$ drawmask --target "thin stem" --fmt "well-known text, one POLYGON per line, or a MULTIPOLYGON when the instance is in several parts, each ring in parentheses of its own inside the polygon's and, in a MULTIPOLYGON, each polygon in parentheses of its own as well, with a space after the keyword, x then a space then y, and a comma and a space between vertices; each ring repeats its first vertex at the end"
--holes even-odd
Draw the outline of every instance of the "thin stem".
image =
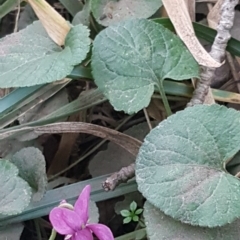
POLYGON ((55 240, 57 234, 55 230, 53 228, 50 236, 49 239, 50 240, 55 240))
POLYGON ((149 128, 151 131, 153 127, 152 127, 150 119, 147 111, 145 107, 143 110, 145 117, 147 121, 147 123, 149 127, 149 128))
POLYGON ((166 111, 167 115, 168 116, 172 115, 172 112, 168 101, 164 90, 163 83, 161 82, 159 82, 158 87, 160 94, 162 98, 163 103, 166 111))

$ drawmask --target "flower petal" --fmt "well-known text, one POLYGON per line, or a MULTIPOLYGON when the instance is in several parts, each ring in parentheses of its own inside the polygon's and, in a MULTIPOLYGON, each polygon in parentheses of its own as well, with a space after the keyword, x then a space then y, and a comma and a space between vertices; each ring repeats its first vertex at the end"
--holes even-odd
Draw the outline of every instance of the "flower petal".
POLYGON ((90 185, 87 185, 82 191, 79 197, 74 206, 74 211, 81 217, 85 224, 87 223, 89 216, 88 211, 89 213, 89 201, 90 197, 91 187, 90 185))
POLYGON ((78 214, 71 210, 64 208, 56 207, 52 209, 49 215, 49 218, 52 225, 55 230, 59 233, 63 235, 67 235, 69 234, 71 235, 81 229, 81 227, 83 223, 83 221, 78 214))
POLYGON ((93 236, 90 230, 86 228, 84 229, 79 231, 75 233, 73 237, 72 236, 71 240, 93 240, 93 236))
POLYGON ((112 233, 110 229, 106 226, 102 224, 89 224, 88 223, 87 228, 91 229, 94 234, 96 235, 99 240, 114 240, 113 234, 112 233))

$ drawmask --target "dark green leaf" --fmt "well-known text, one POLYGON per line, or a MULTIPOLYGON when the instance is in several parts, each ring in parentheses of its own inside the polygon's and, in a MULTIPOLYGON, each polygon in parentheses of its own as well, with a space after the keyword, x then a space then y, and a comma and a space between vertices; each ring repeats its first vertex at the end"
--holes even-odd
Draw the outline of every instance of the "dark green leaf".
POLYGON ((134 20, 128 20, 107 28, 100 33, 94 41, 93 48, 92 64, 93 74, 96 83, 110 101, 116 110, 122 110, 128 113, 137 112, 143 108, 148 106, 154 90, 154 86, 158 87, 162 94, 164 93, 162 84, 164 79, 169 78, 176 80, 181 80, 193 77, 198 77, 198 65, 190 53, 179 38, 174 34, 160 25, 148 20, 142 19, 136 19, 134 20))
POLYGON ((240 216, 240 180, 226 172, 225 165, 240 149, 240 112, 216 104, 211 106, 203 105, 191 107, 177 113, 161 123, 147 135, 137 157, 136 164, 136 178, 139 189, 151 204, 157 207, 165 213, 180 221, 194 225, 211 227, 222 226, 233 221, 240 216))
POLYGON ((80 63, 86 56, 89 49, 90 41, 89 36, 89 31, 84 25, 79 25, 72 27, 66 38, 64 49, 58 46, 49 38, 47 33, 40 22, 38 20, 26 28, 16 33, 9 35, 4 38, 0 39, 0 87, 4 88, 9 87, 18 87, 31 86, 60 80, 70 74, 74 66, 80 63))

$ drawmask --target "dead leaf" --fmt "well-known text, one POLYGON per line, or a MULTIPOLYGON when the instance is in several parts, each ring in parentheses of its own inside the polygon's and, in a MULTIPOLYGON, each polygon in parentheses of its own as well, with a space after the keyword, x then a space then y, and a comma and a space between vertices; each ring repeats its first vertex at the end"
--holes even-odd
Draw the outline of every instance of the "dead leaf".
POLYGON ((218 0, 218 1, 210 11, 208 14, 207 18, 209 27, 214 28, 212 29, 216 29, 218 24, 220 20, 221 14, 220 15, 222 5, 224 1, 225 0, 218 0))
POLYGON ((64 18, 50 5, 44 0, 28 0, 29 3, 38 17, 48 34, 53 41, 60 46, 64 46, 65 39, 70 29, 70 26, 64 18))
POLYGON ((206 51, 202 46, 197 38, 196 38, 191 21, 185 1, 186 0, 163 0, 164 7, 165 7, 168 14, 174 26, 177 33, 192 54, 195 59, 199 64, 204 66, 216 68, 221 66, 222 64, 213 59, 206 51))
POLYGON ((109 140, 117 144, 125 149, 130 153, 135 156, 138 154, 139 149, 142 144, 142 142, 134 138, 122 133, 115 130, 89 123, 79 122, 63 122, 61 123, 56 123, 43 126, 29 127, 23 127, 19 129, 13 129, 13 130, 0 133, 0 139, 11 138, 16 138, 20 135, 27 134, 31 134, 35 136, 35 137, 46 133, 50 134, 69 133, 76 133, 80 132, 82 133, 91 134, 98 137, 109 140))

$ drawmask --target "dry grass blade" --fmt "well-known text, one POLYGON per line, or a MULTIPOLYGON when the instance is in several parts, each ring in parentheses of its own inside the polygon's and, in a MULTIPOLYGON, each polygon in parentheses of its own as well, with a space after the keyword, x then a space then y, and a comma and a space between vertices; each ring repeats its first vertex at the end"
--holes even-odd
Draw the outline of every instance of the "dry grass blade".
POLYGON ((164 0, 162 1, 167 12, 174 26, 177 33, 182 40, 188 48, 190 52, 191 52, 193 56, 200 65, 217 68, 216 67, 221 67, 221 63, 218 62, 211 57, 202 46, 199 42, 195 35, 185 1, 185 0, 164 0))
POLYGON ((18 136, 22 135, 26 133, 30 133, 36 137, 42 134, 72 133, 82 133, 91 134, 98 137, 109 140, 122 147, 134 156, 137 155, 142 142, 132 137, 114 130, 104 127, 88 123, 80 122, 63 122, 61 123, 56 123, 43 126, 31 127, 25 127, 8 132, 4 132, 0 134, 0 139, 10 138, 14 138, 18 136))
POLYGON ((44 0, 28 0, 29 3, 40 20, 47 32, 50 37, 54 42, 60 46, 63 46, 65 41, 66 36, 70 30, 70 26, 64 18, 52 7, 44 0))
POLYGON ((65 122, 61 123, 57 123, 39 127, 34 127, 33 130, 36 134, 41 134, 48 133, 52 134, 61 133, 74 133, 79 132, 89 134, 105 139, 107 139, 117 144, 125 149, 130 153, 135 156, 138 154, 139 148, 141 146, 142 142, 132 137, 114 130, 104 127, 88 123, 80 122, 65 122))

